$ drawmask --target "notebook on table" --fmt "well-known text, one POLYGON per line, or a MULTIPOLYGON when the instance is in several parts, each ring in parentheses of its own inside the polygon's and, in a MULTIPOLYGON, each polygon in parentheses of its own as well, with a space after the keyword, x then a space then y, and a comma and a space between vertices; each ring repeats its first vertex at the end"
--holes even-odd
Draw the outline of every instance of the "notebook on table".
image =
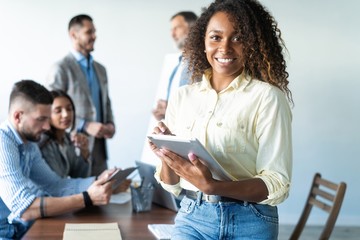
POLYGON ((158 240, 170 240, 171 238, 172 233, 174 229, 174 224, 148 224, 148 228, 154 235, 158 240))
POLYGON ((122 240, 121 234, 117 222, 112 223, 66 223, 63 236, 63 240, 83 240, 100 239, 105 238, 109 240, 122 240))
POLYGON ((179 210, 180 206, 180 202, 183 196, 183 195, 176 197, 172 194, 163 189, 161 185, 157 182, 154 176, 155 170, 156 170, 156 166, 143 162, 139 161, 135 161, 139 173, 144 182, 143 181, 144 186, 149 186, 147 185, 151 183, 154 187, 153 202, 154 203, 158 205, 172 210, 176 212, 179 210))

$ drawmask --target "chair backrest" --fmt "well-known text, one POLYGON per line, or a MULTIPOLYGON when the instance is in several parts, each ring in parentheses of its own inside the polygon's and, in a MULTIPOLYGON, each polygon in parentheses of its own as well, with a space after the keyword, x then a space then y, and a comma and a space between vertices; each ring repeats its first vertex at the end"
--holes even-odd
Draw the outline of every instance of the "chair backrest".
POLYGON ((316 173, 314 177, 308 197, 304 208, 301 216, 289 240, 298 240, 305 226, 313 206, 314 207, 317 207, 327 212, 328 216, 324 227, 319 238, 320 240, 329 239, 333 229, 341 207, 344 197, 346 189, 346 183, 342 182, 338 184, 332 182, 321 177, 322 174, 316 173))

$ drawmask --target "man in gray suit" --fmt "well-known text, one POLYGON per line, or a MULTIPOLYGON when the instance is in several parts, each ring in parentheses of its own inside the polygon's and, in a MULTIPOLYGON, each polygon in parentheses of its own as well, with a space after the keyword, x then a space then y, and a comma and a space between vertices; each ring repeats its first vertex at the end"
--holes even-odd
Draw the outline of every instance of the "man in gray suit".
POLYGON ((106 143, 105 139, 112 138, 115 133, 115 127, 108 90, 108 81, 105 67, 93 60, 91 53, 94 49, 94 45, 96 38, 95 32, 96 30, 91 17, 83 14, 74 17, 69 21, 68 29, 69 35, 72 42, 72 48, 69 54, 53 65, 47 77, 47 85, 50 90, 61 89, 71 96, 74 102, 76 109, 76 128, 78 132, 82 132, 89 135, 89 145, 93 156, 92 171, 92 175, 98 175, 104 171, 107 167, 107 158, 106 143))

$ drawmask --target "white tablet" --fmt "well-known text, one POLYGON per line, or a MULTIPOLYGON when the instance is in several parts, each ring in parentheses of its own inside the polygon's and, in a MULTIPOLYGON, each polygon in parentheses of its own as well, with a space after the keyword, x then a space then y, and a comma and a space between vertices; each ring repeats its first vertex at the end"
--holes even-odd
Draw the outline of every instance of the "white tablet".
POLYGON ((153 135, 148 135, 148 137, 152 143, 153 143, 159 148, 167 149, 177 154, 186 159, 188 159, 188 154, 191 153, 195 154, 198 157, 203 160, 212 173, 214 178, 220 180, 235 180, 235 178, 225 171, 223 168, 215 159, 206 149, 201 143, 198 139, 194 138, 192 139, 188 139, 176 136, 170 135, 163 135, 151 134, 153 135))

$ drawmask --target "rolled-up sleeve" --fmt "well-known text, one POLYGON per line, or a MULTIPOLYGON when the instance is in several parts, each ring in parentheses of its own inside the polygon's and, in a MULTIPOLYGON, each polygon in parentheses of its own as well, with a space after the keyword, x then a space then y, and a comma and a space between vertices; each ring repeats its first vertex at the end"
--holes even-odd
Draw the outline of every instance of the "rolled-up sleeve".
POLYGON ((265 200, 259 203, 261 204, 266 204, 274 206, 279 204, 285 200, 288 197, 289 193, 290 186, 290 182, 287 178, 276 173, 264 173, 255 177, 262 179, 266 185, 266 186, 268 190, 269 194, 266 200, 265 200))
MULTIPOLYGON (((176 92, 171 95, 166 112, 165 123, 175 135, 186 137, 197 137, 223 168, 237 180, 256 178, 262 179, 268 189, 268 197, 260 204, 277 205, 282 202, 288 197, 291 184, 292 168, 292 131, 291 127, 292 115, 289 103, 284 93, 278 88, 262 81, 254 80, 249 81, 244 75, 234 80, 229 87, 220 94, 214 95, 211 87, 210 80, 204 77, 202 82, 179 88, 176 92)), ((161 182, 158 174, 157 179, 165 189, 173 193, 178 193, 180 187, 190 190, 197 190, 194 186, 182 179, 177 185, 170 186, 161 182)), ((160 173, 160 167, 156 173, 160 173)))
POLYGON ((163 182, 160 177, 161 167, 162 166, 161 163, 157 166, 154 176, 158 183, 167 191, 175 195, 175 196, 179 196, 179 195, 182 190, 181 185, 180 187, 180 182, 174 185, 170 185, 163 182))
POLYGON ((259 142, 259 146, 256 163, 257 173, 258 173, 255 177, 261 178, 267 186, 268 192, 268 198, 260 203, 262 204, 277 205, 282 202, 288 197, 290 187, 292 171, 292 131, 291 126, 292 116, 290 108, 282 92, 277 89, 272 88, 264 94, 258 117, 256 132, 256 136, 259 142))

